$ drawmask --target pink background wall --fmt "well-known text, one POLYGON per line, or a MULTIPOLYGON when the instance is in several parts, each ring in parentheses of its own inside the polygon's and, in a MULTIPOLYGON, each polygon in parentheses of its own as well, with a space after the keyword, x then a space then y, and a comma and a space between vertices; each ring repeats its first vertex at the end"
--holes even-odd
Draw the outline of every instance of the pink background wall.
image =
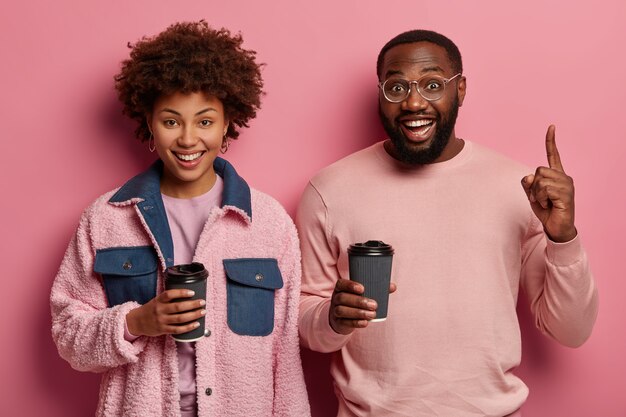
MULTIPOLYGON (((601 309, 594 333, 586 345, 576 350, 560 347, 534 330, 525 305, 520 306, 523 336, 523 366, 518 370, 531 389, 524 416, 625 416, 626 333, 624 329, 624 294, 626 287, 622 265, 626 224, 624 104, 625 88, 626 1, 598 0, 575 6, 572 1, 475 1, 375 1, 355 0, 305 2, 286 1, 171 1, 151 0, 86 2, 61 0, 12 2, 3 6, 0 22, 0 108, 3 151, 0 155, 2 202, 0 254, 5 269, 0 307, 2 343, 0 405, 3 415, 40 416, 91 416, 97 400, 98 376, 74 371, 59 358, 50 336, 49 288, 82 209, 98 195, 116 186, 148 165, 154 157, 132 137, 133 125, 122 117, 112 87, 112 77, 127 52, 126 43, 146 34, 155 34, 176 20, 206 19, 210 24, 243 32, 246 47, 257 50, 260 61, 268 64, 264 71, 267 93, 261 113, 226 156, 253 186, 274 195, 293 213, 305 182, 320 168, 383 137, 377 121, 375 61, 379 48, 396 33, 418 27, 438 30, 455 40, 463 54, 469 91, 460 113, 457 135, 484 144, 533 166, 546 163, 543 142, 547 124, 556 122, 558 142, 566 171, 576 179, 578 226, 588 250, 600 290, 601 309)), ((327 357, 303 351, 304 362, 315 417, 332 416, 335 404, 327 373, 327 357)))

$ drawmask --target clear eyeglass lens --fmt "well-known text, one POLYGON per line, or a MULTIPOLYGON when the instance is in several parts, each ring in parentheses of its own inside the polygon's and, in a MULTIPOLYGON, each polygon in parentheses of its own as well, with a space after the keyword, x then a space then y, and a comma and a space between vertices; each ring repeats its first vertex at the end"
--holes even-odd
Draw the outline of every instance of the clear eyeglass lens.
POLYGON ((437 99, 441 97, 443 93, 445 88, 445 84, 443 79, 438 77, 427 77, 419 80, 419 85, 418 83, 419 90, 423 97, 427 99, 433 100, 437 99))
MULTIPOLYGON (((436 100, 442 97, 445 87, 444 79, 436 76, 428 76, 420 79, 412 84, 417 84, 418 91, 426 100, 436 100)), ((385 95, 389 101, 395 102, 399 102, 404 100, 408 97, 411 85, 410 87, 408 80, 397 78, 391 78, 385 81, 383 88, 385 95)))
POLYGON ((410 87, 408 82, 403 79, 399 79, 391 78, 386 80, 383 86, 385 96, 389 101, 396 102, 402 101, 408 96, 410 87))

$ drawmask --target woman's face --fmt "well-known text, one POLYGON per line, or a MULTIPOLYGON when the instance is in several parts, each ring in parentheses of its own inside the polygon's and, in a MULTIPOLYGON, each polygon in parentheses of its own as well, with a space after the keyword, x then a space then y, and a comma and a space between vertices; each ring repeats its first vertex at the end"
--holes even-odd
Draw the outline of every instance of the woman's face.
POLYGON ((152 114, 148 118, 157 153, 164 164, 164 172, 161 181, 161 191, 166 195, 179 198, 191 198, 208 192, 216 181, 213 163, 221 147, 223 138, 228 127, 222 103, 219 99, 200 92, 187 94, 177 92, 171 95, 160 97, 155 103, 152 114))

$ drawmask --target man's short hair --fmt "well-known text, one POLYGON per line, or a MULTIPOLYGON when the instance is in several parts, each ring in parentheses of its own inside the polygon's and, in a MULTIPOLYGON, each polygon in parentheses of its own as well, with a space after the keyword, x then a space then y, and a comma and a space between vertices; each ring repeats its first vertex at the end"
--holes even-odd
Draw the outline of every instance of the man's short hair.
POLYGON ((379 80, 381 77, 381 72, 385 55, 388 50, 398 45, 409 43, 424 42, 429 42, 443 47, 446 51, 454 72, 457 73, 462 73, 463 70, 461 54, 457 46, 448 38, 436 32, 428 30, 411 30, 398 35, 386 43, 381 50, 378 56, 377 63, 377 73, 379 80))

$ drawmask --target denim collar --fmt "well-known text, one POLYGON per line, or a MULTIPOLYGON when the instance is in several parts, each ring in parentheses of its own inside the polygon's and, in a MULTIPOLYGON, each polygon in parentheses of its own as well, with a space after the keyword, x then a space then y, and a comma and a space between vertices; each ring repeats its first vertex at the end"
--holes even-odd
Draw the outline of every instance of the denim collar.
MULTIPOLYGON (((134 199, 151 200, 158 196, 160 201, 160 180, 163 170, 163 164, 161 160, 157 160, 149 169, 131 179, 125 184, 110 198, 109 202, 117 204, 127 202, 134 199)), ((233 166, 227 161, 217 156, 214 162, 214 168, 216 172, 224 180, 224 187, 222 199, 222 207, 232 206, 237 208, 246 213, 250 219, 252 218, 251 205, 251 195, 249 186, 237 173, 233 166)))
MULTIPOLYGON (((148 170, 132 178, 109 199, 109 203, 116 205, 123 205, 136 204, 138 210, 154 239, 157 247, 157 252, 161 259, 163 269, 173 265, 174 259, 174 249, 167 217, 160 190, 160 180, 163 170, 163 161, 157 160, 148 170)), ((251 195, 249 186, 237 173, 230 163, 218 157, 214 162, 214 168, 217 174, 223 178, 224 184, 222 203, 222 208, 230 208, 247 222, 251 222, 251 195)))

